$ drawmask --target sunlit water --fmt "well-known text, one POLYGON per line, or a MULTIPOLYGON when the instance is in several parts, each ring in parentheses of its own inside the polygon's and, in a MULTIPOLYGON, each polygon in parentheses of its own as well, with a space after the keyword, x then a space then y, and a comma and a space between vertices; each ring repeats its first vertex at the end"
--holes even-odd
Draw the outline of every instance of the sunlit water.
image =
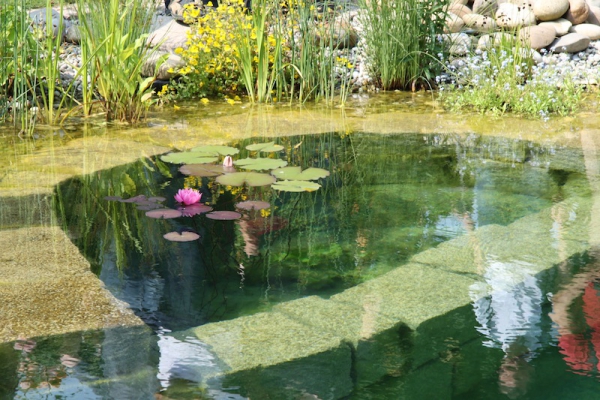
MULTIPOLYGON (((4 398, 153 398, 157 393, 171 398, 243 398, 250 395, 244 385, 200 388, 198 366, 214 363, 212 354, 196 339, 173 333, 190 327, 270 310, 274 304, 310 295, 329 296, 383 274, 406 262, 412 255, 489 224, 505 225, 573 196, 590 196, 590 185, 583 171, 564 163, 565 149, 509 139, 437 135, 348 135, 335 133, 275 139, 285 147, 277 156, 296 166, 325 168, 331 175, 318 181, 323 186, 315 192, 285 193, 266 188, 233 188, 217 185, 212 178, 188 178, 174 166, 155 158, 63 182, 56 190, 56 207, 72 239, 92 265, 94 271, 116 297, 128 303, 151 329, 118 329, 25 340, 0 346, 0 394, 4 398), (203 194, 202 201, 217 210, 235 210, 235 204, 246 199, 269 201, 269 211, 255 211, 236 221, 213 221, 201 215, 165 220, 150 219, 133 204, 105 200, 105 196, 164 196, 165 206, 176 207, 173 196, 183 186, 197 187, 203 194), (184 229, 200 233, 200 241, 173 243, 162 238, 165 233, 184 229)), ((348 397, 355 399, 497 399, 508 398, 555 399, 596 399, 600 388, 597 371, 600 360, 600 301, 596 255, 589 253, 576 256, 543 278, 555 285, 547 291, 526 264, 489 263, 483 281, 470 287, 475 302, 435 321, 441 327, 461 323, 465 330, 479 332, 479 339, 461 344, 449 335, 447 350, 440 354, 440 360, 358 389, 348 397)), ((255 139, 229 143, 242 150, 255 139)), ((315 398, 308 387, 304 398, 315 398)))

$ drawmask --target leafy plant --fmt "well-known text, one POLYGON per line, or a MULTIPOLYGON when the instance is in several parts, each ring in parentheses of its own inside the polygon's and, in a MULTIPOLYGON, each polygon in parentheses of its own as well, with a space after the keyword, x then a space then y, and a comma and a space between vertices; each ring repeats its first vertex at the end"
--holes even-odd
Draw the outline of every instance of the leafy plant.
POLYGON ((106 115, 107 120, 118 120, 132 122, 139 120, 146 112, 152 93, 151 85, 153 77, 145 78, 141 77, 141 70, 144 62, 150 51, 144 44, 153 10, 142 0, 128 0, 124 3, 118 0, 94 0, 90 1, 78 0, 77 6, 81 24, 82 69, 80 74, 90 82, 84 82, 83 108, 86 115, 90 113, 94 97, 100 103, 106 115))

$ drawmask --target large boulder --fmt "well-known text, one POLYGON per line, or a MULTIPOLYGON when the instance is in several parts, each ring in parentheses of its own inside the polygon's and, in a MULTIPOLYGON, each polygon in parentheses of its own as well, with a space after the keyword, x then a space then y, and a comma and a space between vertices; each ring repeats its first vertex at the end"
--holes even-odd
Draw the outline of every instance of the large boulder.
POLYGON ((533 11, 536 18, 540 21, 552 21, 557 19, 563 16, 568 10, 570 5, 569 0, 537 0, 533 7, 533 11))
POLYGON ((582 35, 578 33, 570 33, 566 35, 558 38, 550 45, 550 50, 556 53, 574 53, 585 50, 589 46, 590 42, 590 38, 586 36, 582 35))
POLYGON ((523 28, 519 32, 519 38, 522 43, 527 46, 531 47, 532 49, 539 50, 548 46, 555 40, 556 34, 555 29, 551 26, 541 26, 532 26, 523 28))
POLYGON ((574 25, 583 23, 587 20, 589 13, 589 7, 586 0, 569 0, 569 4, 570 4, 569 8, 564 17, 568 20, 574 25))
POLYGON ((600 40, 600 26, 587 23, 583 24, 575 25, 570 28, 569 32, 581 34, 590 38, 590 40, 600 40))
POLYGON ((147 39, 147 45, 150 47, 156 48, 161 51, 172 52, 178 48, 187 48, 187 35, 190 28, 180 24, 173 20, 170 21, 154 31, 150 33, 147 39))
POLYGON ((498 4, 496 0, 475 0, 472 8, 474 13, 491 16, 493 16, 498 8, 498 4))
POLYGON ((563 36, 569 33, 569 29, 571 28, 572 24, 571 22, 563 18, 561 18, 554 21, 548 21, 540 23, 539 26, 551 26, 555 29, 556 33, 556 36, 563 36))
POLYGON ((467 14, 462 17, 464 21, 466 26, 478 32, 486 33, 495 31, 497 27, 495 20, 489 16, 486 16, 478 14, 467 14))
POLYGON ((596 6, 590 6, 589 9, 588 17, 586 21, 588 23, 594 24, 596 25, 600 25, 600 7, 596 6))
POLYGON ((504 3, 499 5, 495 15, 497 25, 501 28, 514 29, 521 27, 535 25, 536 23, 536 19, 532 10, 527 7, 523 7, 509 3, 504 3))

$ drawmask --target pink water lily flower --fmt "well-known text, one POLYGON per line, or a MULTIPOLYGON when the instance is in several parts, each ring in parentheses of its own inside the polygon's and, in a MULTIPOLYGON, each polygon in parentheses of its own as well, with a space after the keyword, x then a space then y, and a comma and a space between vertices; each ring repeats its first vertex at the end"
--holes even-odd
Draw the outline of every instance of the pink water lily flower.
POLYGON ((233 161, 232 157, 228 155, 228 156, 225 157, 223 161, 223 166, 226 167, 232 167, 233 165, 233 161))
POLYGON ((185 205, 189 205, 194 204, 200 202, 202 194, 196 189, 187 188, 185 189, 180 189, 174 197, 176 201, 180 203, 185 205))

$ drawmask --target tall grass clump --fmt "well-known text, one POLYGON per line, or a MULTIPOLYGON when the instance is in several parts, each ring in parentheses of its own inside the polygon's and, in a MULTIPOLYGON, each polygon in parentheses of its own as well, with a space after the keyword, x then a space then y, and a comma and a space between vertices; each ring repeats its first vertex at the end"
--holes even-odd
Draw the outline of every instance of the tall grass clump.
POLYGON ((419 80, 425 84, 433 80, 440 69, 440 65, 435 56, 439 53, 444 52, 445 48, 443 41, 437 39, 444 29, 446 12, 444 11, 447 1, 422 0, 359 0, 360 5, 364 12, 362 17, 368 57, 371 61, 370 68, 384 90, 415 88, 419 80))
POLYGON ((85 115, 89 115, 94 104, 100 104, 108 120, 116 120, 134 122, 142 118, 147 110, 152 93, 151 84, 155 78, 142 78, 141 71, 150 50, 146 47, 146 39, 153 12, 152 7, 148 7, 144 0, 77 0, 77 7, 81 26, 82 74, 84 91, 82 105, 85 115))
POLYGON ((532 56, 532 50, 512 34, 506 33, 487 49, 477 50, 464 59, 455 61, 447 65, 446 73, 442 75, 447 81, 440 77, 440 99, 446 108, 453 111, 467 110, 495 115, 513 113, 529 117, 540 117, 546 120, 551 114, 564 115, 572 113, 578 108, 582 97, 583 89, 575 83, 571 76, 559 73, 555 66, 535 63, 532 56))
POLYGON ((11 120, 16 124, 20 121, 23 129, 28 125, 29 119, 26 112, 27 108, 29 87, 29 77, 35 74, 37 57, 35 57, 37 46, 34 38, 29 29, 29 21, 23 0, 13 0, 15 1, 0 4, 0 122, 11 120))

